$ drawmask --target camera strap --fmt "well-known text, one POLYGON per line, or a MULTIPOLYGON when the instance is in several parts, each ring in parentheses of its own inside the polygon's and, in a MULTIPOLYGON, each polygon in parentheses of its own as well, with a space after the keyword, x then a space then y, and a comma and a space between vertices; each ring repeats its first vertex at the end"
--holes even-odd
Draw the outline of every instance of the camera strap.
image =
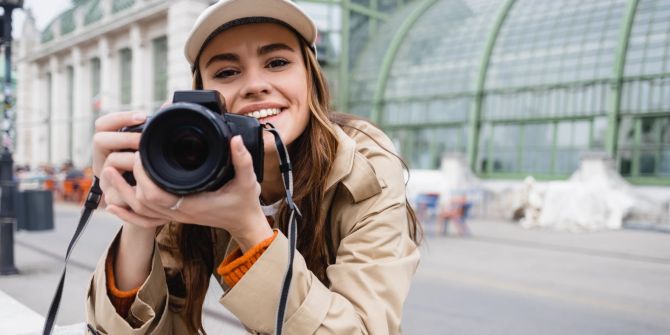
MULTIPOLYGON (((102 191, 99 186, 99 179, 94 176, 94 182, 87 196, 81 216, 72 238, 68 246, 64 261, 63 271, 58 285, 45 320, 43 331, 43 335, 49 335, 52 331, 59 307, 62 295, 67 266, 71 253, 79 238, 87 225, 93 211, 97 208, 102 197, 102 191)), ((93 330, 89 324, 88 329, 93 330)))
MULTIPOLYGON (((284 278, 279 302, 277 308, 275 334, 282 335, 283 324, 290 286, 293 273, 293 261, 296 250, 297 230, 297 218, 303 216, 292 199, 293 187, 293 183, 292 168, 287 149, 278 132, 272 124, 267 123, 263 125, 264 130, 269 132, 274 136, 275 144, 280 161, 280 170, 286 194, 286 200, 290 213, 288 226, 287 237, 289 244, 288 257, 288 264, 284 278)), ((62 296, 67 267, 70 256, 73 249, 87 225, 94 210, 97 209, 103 193, 99 185, 99 179, 94 176, 94 182, 87 196, 80 219, 66 252, 62 274, 45 320, 43 331, 43 335, 50 335, 53 329, 62 296)), ((87 326, 88 330, 94 334, 99 334, 89 323, 87 326)))
POLYGON ((290 213, 287 231, 287 237, 289 244, 288 257, 288 264, 284 278, 279 302, 277 308, 277 313, 275 329, 275 335, 282 335, 283 324, 290 286, 293 273, 293 261, 296 250, 297 230, 297 217, 303 217, 292 198, 293 188, 293 183, 292 168, 287 149, 275 127, 271 123, 266 123, 262 126, 274 136, 275 144, 280 161, 280 169, 286 194, 286 200, 290 213))

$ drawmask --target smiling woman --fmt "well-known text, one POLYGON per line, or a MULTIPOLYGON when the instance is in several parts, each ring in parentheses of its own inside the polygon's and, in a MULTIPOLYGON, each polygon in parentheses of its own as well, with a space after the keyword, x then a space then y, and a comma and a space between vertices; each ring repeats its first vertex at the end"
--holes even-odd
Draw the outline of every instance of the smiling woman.
MULTIPOLYGON (((421 235, 413 211, 406 201, 402 161, 396 156, 390 140, 379 129, 365 121, 329 110, 329 93, 315 55, 316 28, 311 19, 289 0, 226 0, 215 3, 200 15, 186 44, 186 57, 192 65, 194 88, 219 91, 229 113, 249 116, 274 125, 287 145, 294 170, 294 200, 302 214, 283 329, 286 334, 334 333, 339 334, 399 334, 404 302, 419 259, 418 243, 421 235)), ((252 332, 273 333, 277 305, 288 260, 286 256, 289 214, 273 138, 266 137, 263 183, 257 184, 250 156, 238 137, 230 142, 235 177, 218 190, 180 198, 157 187, 145 173, 138 155, 120 149, 137 149, 140 134, 116 132, 119 128, 144 122, 144 116, 131 113, 115 113, 97 119, 94 143, 94 171, 100 178, 108 211, 125 221, 122 230, 99 263, 91 283, 87 308, 88 323, 102 334, 180 334, 204 332, 201 319, 203 300, 211 274, 217 277, 225 292, 220 302, 252 332), (131 170, 138 184, 131 188, 120 174, 131 170)))

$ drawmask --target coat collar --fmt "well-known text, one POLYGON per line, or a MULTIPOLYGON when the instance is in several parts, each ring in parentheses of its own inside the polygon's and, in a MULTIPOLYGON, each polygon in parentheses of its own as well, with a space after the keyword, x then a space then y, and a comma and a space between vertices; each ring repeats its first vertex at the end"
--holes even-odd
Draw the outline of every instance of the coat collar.
POLYGON ((343 131, 339 125, 334 125, 334 129, 338 140, 338 147, 335 159, 333 162, 331 171, 327 177, 324 191, 328 191, 335 185, 351 173, 353 166, 356 149, 356 142, 343 131))

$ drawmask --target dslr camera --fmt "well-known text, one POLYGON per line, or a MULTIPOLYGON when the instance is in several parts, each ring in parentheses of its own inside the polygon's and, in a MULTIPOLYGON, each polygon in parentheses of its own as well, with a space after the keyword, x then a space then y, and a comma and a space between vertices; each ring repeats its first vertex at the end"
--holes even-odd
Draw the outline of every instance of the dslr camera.
MULTIPOLYGON (((144 168, 153 182, 166 191, 178 195, 186 195, 206 191, 213 191, 218 189, 234 177, 235 173, 230 152, 230 141, 233 136, 240 135, 253 160, 253 166, 258 182, 262 182, 264 151, 262 127, 258 120, 252 117, 227 113, 221 96, 217 91, 209 90, 175 91, 172 104, 160 109, 143 124, 121 129, 122 132, 142 132, 139 148, 140 156, 144 168)), ((132 185, 136 184, 132 172, 124 172, 124 178, 132 185)))

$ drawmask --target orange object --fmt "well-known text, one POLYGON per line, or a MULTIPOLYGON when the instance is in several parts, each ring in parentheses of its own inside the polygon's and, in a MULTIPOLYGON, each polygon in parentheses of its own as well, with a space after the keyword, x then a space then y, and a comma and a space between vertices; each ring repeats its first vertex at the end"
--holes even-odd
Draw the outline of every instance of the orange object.
POLYGON ((47 190, 51 190, 51 191, 55 190, 55 182, 53 179, 49 178, 44 181, 44 188, 47 190))
POLYGON ((92 187, 93 181, 91 178, 83 178, 79 180, 79 186, 78 190, 79 190, 77 201, 81 203, 85 200, 88 193, 91 187, 92 187))
POLYGON ((117 288, 113 267, 114 257, 108 257, 106 263, 107 288, 109 297, 118 314, 126 318, 131 306, 135 299, 136 295, 139 290, 139 287, 127 291, 123 291, 117 288))
POLYGON ((231 288, 236 284, 253 265, 257 259, 261 257, 264 252, 276 237, 278 232, 276 230, 273 235, 242 254, 239 248, 226 257, 217 269, 217 273, 222 277, 231 288))

